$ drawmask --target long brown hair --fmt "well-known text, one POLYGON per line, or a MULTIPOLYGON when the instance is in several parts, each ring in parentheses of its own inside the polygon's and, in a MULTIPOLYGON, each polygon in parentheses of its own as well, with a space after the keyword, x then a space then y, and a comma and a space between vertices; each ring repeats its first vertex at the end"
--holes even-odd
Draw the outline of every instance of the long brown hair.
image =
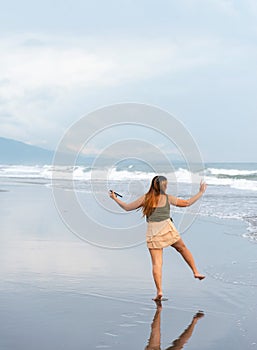
POLYGON ((160 194, 161 194, 160 183, 164 181, 167 181, 167 178, 163 176, 155 176, 152 180, 150 187, 147 193, 146 193, 144 202, 142 206, 143 217, 144 216, 150 216, 154 210, 154 206, 155 208, 157 206, 160 194))

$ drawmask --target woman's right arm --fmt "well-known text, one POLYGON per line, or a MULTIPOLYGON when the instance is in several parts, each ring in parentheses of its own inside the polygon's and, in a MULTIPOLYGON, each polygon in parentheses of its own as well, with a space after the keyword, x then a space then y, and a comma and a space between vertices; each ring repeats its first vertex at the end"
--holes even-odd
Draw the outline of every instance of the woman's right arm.
POLYGON ((131 211, 137 209, 141 207, 144 201, 145 195, 144 195, 140 197, 134 201, 130 203, 126 203, 121 200, 115 196, 114 192, 111 192, 109 195, 120 207, 126 211, 131 211))

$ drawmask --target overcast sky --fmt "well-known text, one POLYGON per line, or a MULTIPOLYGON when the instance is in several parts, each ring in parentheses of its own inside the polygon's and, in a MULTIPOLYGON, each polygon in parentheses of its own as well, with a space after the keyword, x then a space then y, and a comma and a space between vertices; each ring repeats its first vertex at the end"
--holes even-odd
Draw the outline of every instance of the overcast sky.
POLYGON ((67 128, 81 117, 97 108, 116 103, 135 102, 158 106, 176 116, 192 134, 198 145, 205 161, 257 161, 257 0, 194 0, 138 1, 120 0, 114 1, 60 0, 29 1, 11 0, 1 3, 0 20, 0 115, 1 127, 0 136, 12 138, 48 148, 54 149, 67 128))

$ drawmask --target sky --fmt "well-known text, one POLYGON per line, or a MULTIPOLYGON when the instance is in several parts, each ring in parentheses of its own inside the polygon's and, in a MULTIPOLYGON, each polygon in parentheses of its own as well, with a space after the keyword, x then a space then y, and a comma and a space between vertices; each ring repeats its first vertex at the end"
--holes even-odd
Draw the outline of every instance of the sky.
POLYGON ((168 112, 181 121, 194 138, 205 161, 214 162, 257 162, 257 143, 256 130, 257 110, 257 2, 253 0, 172 0, 146 1, 112 0, 108 1, 66 0, 23 1, 11 0, 1 3, 0 24, 0 136, 15 139, 46 148, 55 149, 66 131, 80 118, 97 109, 117 103, 130 102, 156 106, 168 112))

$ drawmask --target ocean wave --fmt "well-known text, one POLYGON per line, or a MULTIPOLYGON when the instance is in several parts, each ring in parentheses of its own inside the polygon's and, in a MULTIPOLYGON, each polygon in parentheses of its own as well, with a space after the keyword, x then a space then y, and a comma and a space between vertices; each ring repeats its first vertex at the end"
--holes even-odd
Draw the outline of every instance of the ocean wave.
MULTIPOLYGON (((131 171, 131 167, 124 169, 117 169, 116 167, 94 168, 79 165, 75 166, 54 166, 50 165, 38 166, 12 165, 0 165, 0 178, 34 178, 51 180, 53 178, 55 179, 81 181, 104 180, 113 181, 150 181, 157 173, 146 171, 141 171, 137 170, 131 171)), ((215 186, 225 186, 240 190, 257 191, 257 170, 214 168, 209 167, 198 173, 193 173, 186 169, 181 167, 172 171, 163 168, 162 174, 166 176, 171 182, 185 183, 189 184, 197 182, 202 178, 210 185, 215 186)))
POLYGON ((241 170, 237 169, 213 168, 208 168, 204 170, 204 174, 205 180, 208 184, 212 185, 221 186, 228 186, 235 189, 244 190, 257 191, 257 170, 249 170, 245 169, 241 170))
POLYGON ((257 175, 257 170, 244 170, 234 169, 216 168, 207 168, 206 171, 213 175, 217 175, 216 176, 220 175, 235 176, 233 177, 242 176, 257 175))
POLYGON ((44 167, 40 166, 35 166, 15 165, 1 165, 0 168, 0 177, 5 178, 45 178, 47 174, 44 174, 44 167))
MULTIPOLYGON (((178 186, 179 190, 178 196, 187 196, 188 190, 192 183, 196 184, 202 178, 206 181, 209 186, 208 190, 203 198, 199 215, 209 217, 215 217, 223 219, 237 219, 242 220, 248 224, 247 233, 243 236, 256 244, 257 240, 257 219, 256 215, 257 209, 256 199, 257 183, 251 176, 255 176, 257 171, 252 169, 226 169, 223 167, 218 168, 208 167, 201 171, 195 174, 191 173, 188 169, 181 167, 177 167, 173 172, 165 169, 160 173, 167 177, 171 185, 171 190, 175 182, 183 184, 182 186, 178 186)), ((0 179, 4 182, 15 181, 27 183, 41 183, 48 187, 52 188, 52 177, 57 180, 53 185, 66 191, 73 191, 85 193, 91 193, 92 189, 91 184, 95 182, 94 191, 101 193, 111 188, 115 189, 127 198, 131 194, 138 195, 147 190, 151 180, 156 174, 148 169, 148 171, 139 170, 129 165, 124 168, 109 167, 95 168, 80 165, 72 166, 60 166, 46 165, 42 166, 8 165, 0 165, 0 179)), ((173 208, 173 213, 179 213, 184 210, 180 208, 173 208)))
POLYGON ((217 178, 239 179, 252 180, 257 180, 257 170, 244 170, 234 169, 216 168, 207 168, 205 171, 206 175, 218 177, 217 178))

